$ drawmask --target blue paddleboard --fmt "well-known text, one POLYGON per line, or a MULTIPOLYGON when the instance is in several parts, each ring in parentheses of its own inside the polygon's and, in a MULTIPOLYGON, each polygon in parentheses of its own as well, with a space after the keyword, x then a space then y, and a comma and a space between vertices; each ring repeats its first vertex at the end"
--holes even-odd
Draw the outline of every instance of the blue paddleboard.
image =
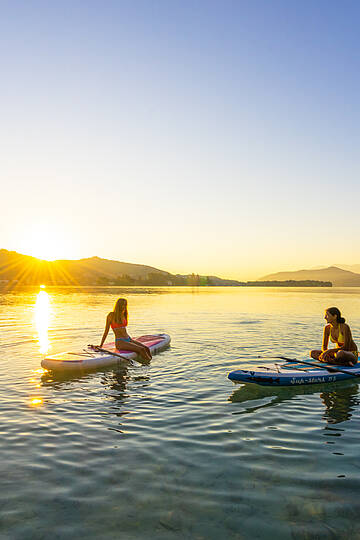
POLYGON ((360 377, 360 362, 353 367, 345 366, 339 366, 312 361, 312 365, 307 365, 305 359, 303 364, 301 361, 293 362, 279 363, 259 366, 253 369, 241 369, 230 372, 228 378, 233 381, 247 383, 254 383, 267 386, 289 386, 315 384, 333 382, 360 377), (337 366, 341 371, 336 371, 337 366))

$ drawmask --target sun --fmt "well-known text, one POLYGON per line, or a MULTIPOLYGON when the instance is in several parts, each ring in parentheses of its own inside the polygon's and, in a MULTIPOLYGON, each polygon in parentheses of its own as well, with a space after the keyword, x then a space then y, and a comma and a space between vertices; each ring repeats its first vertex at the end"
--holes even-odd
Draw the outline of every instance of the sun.
POLYGON ((68 236, 64 230, 59 226, 55 224, 45 222, 43 223, 30 224, 25 231, 23 231, 19 249, 21 253, 30 255, 39 259, 49 261, 53 261, 62 258, 66 258, 66 254, 70 251, 69 249, 68 236))

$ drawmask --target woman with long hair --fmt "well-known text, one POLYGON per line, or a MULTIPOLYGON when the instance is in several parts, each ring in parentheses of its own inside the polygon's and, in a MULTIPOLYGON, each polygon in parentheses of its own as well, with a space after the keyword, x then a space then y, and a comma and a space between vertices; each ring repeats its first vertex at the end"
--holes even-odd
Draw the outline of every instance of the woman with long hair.
POLYGON ((342 317, 339 309, 335 307, 330 307, 325 310, 325 319, 327 323, 324 328, 322 346, 322 350, 311 350, 310 355, 313 359, 332 364, 354 366, 358 360, 358 348, 353 340, 351 331, 349 325, 345 323, 345 318, 342 317), (335 344, 334 348, 328 348, 329 341, 335 344))
POLYGON ((128 322, 127 300, 123 298, 119 298, 115 304, 114 310, 107 315, 105 328, 100 346, 101 349, 111 327, 115 335, 115 342, 117 350, 124 350, 133 351, 139 354, 144 360, 149 361, 152 357, 150 349, 143 344, 131 338, 128 334, 126 329, 128 322))

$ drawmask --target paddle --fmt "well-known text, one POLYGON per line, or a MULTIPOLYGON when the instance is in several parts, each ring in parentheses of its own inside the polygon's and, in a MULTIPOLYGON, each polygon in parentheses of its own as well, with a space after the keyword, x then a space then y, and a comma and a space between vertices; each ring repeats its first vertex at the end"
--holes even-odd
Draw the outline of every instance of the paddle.
POLYGON ((295 359, 288 358, 283 356, 268 356, 265 358, 273 358, 285 360, 291 362, 295 362, 306 365, 313 366, 317 367, 318 368, 322 367, 328 371, 331 372, 338 372, 342 373, 356 377, 360 377, 360 374, 353 373, 351 372, 337 367, 321 366, 318 364, 311 362, 303 361, 295 359))
POLYGON ((107 353, 108 354, 119 358, 128 362, 131 360, 117 353, 112 352, 102 348, 98 346, 92 345, 88 345, 88 347, 90 347, 94 350, 101 352, 107 353))

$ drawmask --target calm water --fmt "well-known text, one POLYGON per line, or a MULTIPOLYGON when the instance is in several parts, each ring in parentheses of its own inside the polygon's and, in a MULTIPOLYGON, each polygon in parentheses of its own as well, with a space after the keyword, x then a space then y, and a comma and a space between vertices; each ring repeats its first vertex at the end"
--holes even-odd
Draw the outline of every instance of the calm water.
POLYGON ((259 365, 258 355, 273 354, 302 357, 308 350, 321 345, 324 307, 338 305, 351 325, 355 341, 360 345, 360 289, 178 288, 126 288, 84 289, 49 288, 41 292, 31 289, 0 294, 1 360, 0 385, 0 463, 2 488, 0 492, 0 539, 198 539, 360 539, 359 504, 360 482, 360 392, 356 379, 331 385, 276 390, 247 385, 236 385, 227 379, 228 372, 243 365, 259 365), (129 331, 132 336, 161 331, 172 335, 172 347, 153 358, 150 366, 134 365, 74 376, 53 376, 40 369, 41 353, 76 349, 101 340, 105 318, 119 295, 129 300, 129 331))

